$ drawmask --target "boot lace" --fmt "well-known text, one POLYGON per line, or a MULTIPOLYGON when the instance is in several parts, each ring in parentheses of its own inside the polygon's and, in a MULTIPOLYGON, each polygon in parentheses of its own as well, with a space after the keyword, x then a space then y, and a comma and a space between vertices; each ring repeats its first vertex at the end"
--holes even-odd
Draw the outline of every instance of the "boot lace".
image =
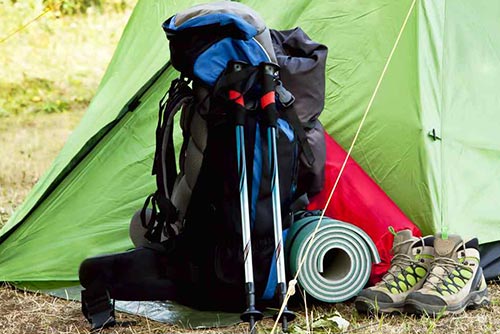
MULTIPOLYGON (((411 243, 415 242, 415 239, 410 239, 394 245, 392 249, 392 253, 395 254, 391 261, 391 265, 386 274, 382 277, 382 281, 377 284, 383 284, 390 285, 391 282, 396 281, 397 276, 402 272, 408 267, 418 263, 418 260, 416 260, 411 256, 406 253, 396 252, 395 251, 397 248, 407 243, 411 243)), ((423 239, 419 238, 422 240, 422 245, 424 244, 423 239)))
MULTIPOLYGON (((454 271, 459 273, 458 277, 461 278, 460 271, 464 270, 472 272, 472 269, 467 266, 467 262, 461 263, 461 262, 448 257, 436 257, 431 264, 429 272, 425 285, 432 287, 436 290, 440 290, 443 285, 447 286, 449 283, 445 281, 446 278, 453 279, 456 275, 453 274, 454 271)), ((465 258, 465 253, 462 253, 462 256, 458 259, 465 258)))

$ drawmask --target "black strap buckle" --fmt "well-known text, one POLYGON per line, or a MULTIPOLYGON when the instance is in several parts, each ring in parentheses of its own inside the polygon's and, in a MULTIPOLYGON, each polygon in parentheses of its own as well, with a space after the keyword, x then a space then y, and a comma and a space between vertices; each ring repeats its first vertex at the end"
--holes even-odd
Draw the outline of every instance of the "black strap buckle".
POLYGON ((108 291, 101 293, 92 293, 87 290, 82 290, 81 293, 82 313, 89 322, 92 330, 114 326, 116 323, 114 309, 114 301, 111 301, 108 291))

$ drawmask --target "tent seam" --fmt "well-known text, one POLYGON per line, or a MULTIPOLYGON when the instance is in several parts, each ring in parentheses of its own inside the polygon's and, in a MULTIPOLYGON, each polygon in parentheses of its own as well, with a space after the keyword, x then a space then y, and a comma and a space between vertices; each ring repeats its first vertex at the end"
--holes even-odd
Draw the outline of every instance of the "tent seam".
POLYGON ((444 170, 444 145, 443 143, 445 139, 443 133, 444 96, 443 92, 444 72, 444 61, 446 28, 446 17, 447 9, 446 11, 447 1, 445 0, 444 3, 444 9, 442 27, 442 44, 440 64, 439 92, 440 95, 438 112, 440 124, 439 123, 441 133, 440 148, 440 188, 441 197, 440 204, 440 224, 441 232, 444 232, 445 227, 447 231, 447 229, 444 225, 445 213, 445 209, 446 205, 445 200, 446 191, 444 185, 445 185, 444 178, 445 177, 444 170))

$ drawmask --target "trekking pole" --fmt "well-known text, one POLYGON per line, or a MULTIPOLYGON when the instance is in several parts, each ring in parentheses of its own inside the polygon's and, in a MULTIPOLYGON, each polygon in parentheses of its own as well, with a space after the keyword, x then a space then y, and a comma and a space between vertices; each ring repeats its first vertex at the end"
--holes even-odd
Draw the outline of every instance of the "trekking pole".
MULTIPOLYGON (((277 292, 280 304, 284 304, 287 291, 285 265, 283 247, 283 242, 281 208, 278 168, 276 135, 277 121, 277 111, 275 101, 275 87, 274 74, 280 69, 277 65, 270 63, 260 63, 260 69, 262 88, 262 94, 260 103, 264 114, 263 119, 267 126, 267 133, 269 152, 268 160, 270 165, 271 175, 271 185, 275 247, 275 251, 277 275, 277 292)), ((295 318, 295 314, 287 309, 285 304, 280 320, 284 332, 288 332, 288 322, 295 318)))
MULTIPOLYGON (((250 333, 254 334, 256 321, 262 320, 263 314, 255 308, 255 293, 252 254, 248 194, 246 163, 246 159, 244 135, 245 111, 245 104, 241 88, 243 87, 233 87, 229 91, 229 99, 235 103, 236 143, 239 178, 240 205, 243 248, 245 276, 245 284, 247 307, 246 311, 241 314, 240 318, 244 321, 249 323, 250 333)), ((239 72, 248 64, 240 62, 229 62, 229 72, 239 72)))

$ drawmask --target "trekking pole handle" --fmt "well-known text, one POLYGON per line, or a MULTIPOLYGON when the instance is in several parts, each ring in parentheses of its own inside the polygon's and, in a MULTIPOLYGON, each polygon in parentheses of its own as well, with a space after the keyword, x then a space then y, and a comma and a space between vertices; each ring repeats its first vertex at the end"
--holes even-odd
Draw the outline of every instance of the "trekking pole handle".
POLYGON ((262 95, 260 101, 261 107, 264 112, 263 120, 267 126, 276 128, 277 122, 277 112, 275 100, 275 75, 279 70, 279 66, 273 63, 266 62, 262 62, 259 66, 260 67, 262 88, 262 95))
MULTIPOLYGON (((241 83, 235 83, 234 87, 230 87, 228 92, 229 98, 232 101, 236 104, 235 115, 235 123, 238 125, 244 125, 245 121, 245 104, 243 96, 242 87, 241 83)), ((242 71, 248 64, 244 62, 238 61, 230 61, 227 66, 228 66, 229 73, 236 73, 242 71)))

